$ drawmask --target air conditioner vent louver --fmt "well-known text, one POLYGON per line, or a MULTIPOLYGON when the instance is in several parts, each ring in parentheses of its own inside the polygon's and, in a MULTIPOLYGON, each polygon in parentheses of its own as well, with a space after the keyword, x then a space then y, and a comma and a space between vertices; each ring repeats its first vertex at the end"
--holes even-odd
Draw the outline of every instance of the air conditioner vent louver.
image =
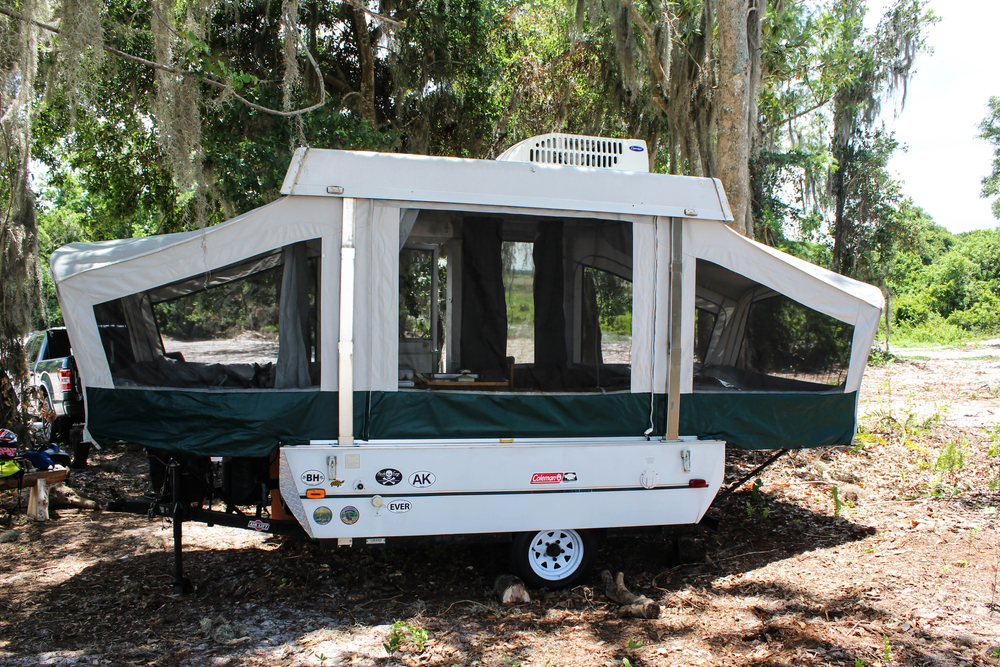
POLYGON ((645 141, 633 139, 611 139, 607 138, 553 133, 530 138, 511 147, 496 159, 500 161, 513 161, 619 170, 648 172, 648 161, 645 141))

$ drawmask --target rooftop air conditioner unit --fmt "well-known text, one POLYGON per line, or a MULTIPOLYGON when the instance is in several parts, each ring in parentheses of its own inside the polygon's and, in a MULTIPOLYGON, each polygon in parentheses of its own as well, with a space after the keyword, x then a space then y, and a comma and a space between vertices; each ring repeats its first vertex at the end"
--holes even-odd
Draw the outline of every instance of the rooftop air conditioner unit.
POLYGON ((524 140, 509 148, 496 158, 499 161, 511 161, 558 165, 565 165, 642 172, 649 172, 647 148, 645 141, 636 139, 620 139, 553 133, 549 133, 524 140))

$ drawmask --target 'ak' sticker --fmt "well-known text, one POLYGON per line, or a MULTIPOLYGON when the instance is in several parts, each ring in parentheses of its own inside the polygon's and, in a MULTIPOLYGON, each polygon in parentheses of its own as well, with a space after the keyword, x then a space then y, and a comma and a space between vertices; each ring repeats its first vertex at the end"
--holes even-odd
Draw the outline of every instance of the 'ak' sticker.
POLYGON ((426 488, 432 486, 436 480, 434 473, 426 471, 419 471, 411 474, 408 481, 410 485, 416 488, 426 488))

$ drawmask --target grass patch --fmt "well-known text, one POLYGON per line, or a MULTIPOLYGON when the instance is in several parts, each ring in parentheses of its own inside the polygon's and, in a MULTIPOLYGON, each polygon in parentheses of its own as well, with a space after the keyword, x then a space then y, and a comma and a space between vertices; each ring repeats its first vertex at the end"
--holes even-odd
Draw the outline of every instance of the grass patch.
MULTIPOLYGON (((968 342, 977 341, 983 339, 983 334, 970 331, 956 325, 949 323, 938 317, 916 325, 899 324, 894 327, 890 340, 892 346, 901 348, 955 345, 963 345, 968 342)), ((884 329, 881 336, 884 340, 884 329)))

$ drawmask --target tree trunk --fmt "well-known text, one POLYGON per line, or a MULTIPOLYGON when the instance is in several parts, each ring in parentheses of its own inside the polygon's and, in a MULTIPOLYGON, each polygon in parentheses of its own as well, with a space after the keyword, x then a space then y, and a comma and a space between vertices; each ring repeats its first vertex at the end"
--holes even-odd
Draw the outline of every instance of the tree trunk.
POLYGON ((734 219, 730 226, 742 234, 747 235, 747 213, 749 202, 749 154, 750 142, 748 121, 750 110, 750 85, 751 65, 747 35, 747 0, 719 0, 717 7, 719 46, 719 70, 720 76, 718 98, 718 143, 717 152, 718 174, 725 188, 734 219))
POLYGON ((834 243, 832 255, 832 271, 846 275, 845 256, 849 222, 845 217, 847 192, 846 173, 850 159, 850 146, 853 123, 848 106, 842 99, 847 95, 842 90, 834 104, 834 119, 833 156, 837 165, 829 181, 829 191, 834 201, 834 225, 833 229, 834 243))
POLYGON ((364 11, 357 9, 353 9, 354 26, 361 68, 360 97, 361 95, 360 115, 375 128, 376 124, 374 97, 375 88, 374 79, 374 59, 369 29, 364 11))

